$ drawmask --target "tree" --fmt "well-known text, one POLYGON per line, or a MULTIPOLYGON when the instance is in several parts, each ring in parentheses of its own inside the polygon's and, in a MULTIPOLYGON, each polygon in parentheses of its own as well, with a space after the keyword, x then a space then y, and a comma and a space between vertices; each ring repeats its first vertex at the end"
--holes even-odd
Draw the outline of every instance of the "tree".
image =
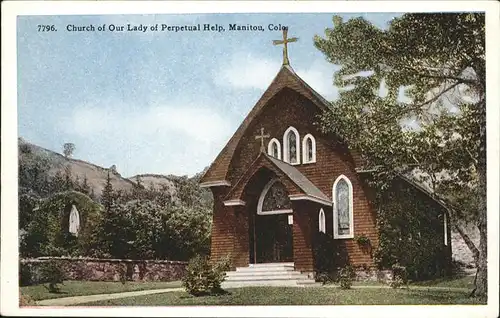
POLYGON ((462 189, 469 187, 479 193, 475 216, 480 235, 475 294, 483 298, 487 295, 486 146, 485 65, 485 16, 481 13, 436 13, 431 14, 406 14, 392 20, 387 30, 381 30, 362 18, 357 18, 344 22, 341 17, 333 16, 333 28, 326 28, 325 37, 315 36, 314 44, 326 57, 328 61, 342 67, 334 76, 334 84, 341 88, 338 98, 321 118, 321 127, 325 133, 333 133, 362 156, 366 166, 379 168, 378 179, 383 176, 389 178, 397 173, 408 173, 417 168, 424 172, 434 189, 435 195, 451 203, 450 216, 455 219, 460 206, 454 206, 440 178, 446 173, 447 184, 462 189), (403 90, 405 98, 399 96, 403 90), (407 124, 413 121, 413 127, 407 124))
POLYGON ((71 157, 76 147, 75 148, 75 144, 71 143, 64 143, 63 146, 63 152, 64 156, 68 158, 71 157))
POLYGON ((19 170, 18 185, 20 194, 34 192, 32 193, 42 197, 47 196, 50 191, 48 182, 49 176, 50 162, 48 157, 42 153, 34 150, 27 144, 20 141, 19 144, 19 153, 18 157, 19 163, 19 170))

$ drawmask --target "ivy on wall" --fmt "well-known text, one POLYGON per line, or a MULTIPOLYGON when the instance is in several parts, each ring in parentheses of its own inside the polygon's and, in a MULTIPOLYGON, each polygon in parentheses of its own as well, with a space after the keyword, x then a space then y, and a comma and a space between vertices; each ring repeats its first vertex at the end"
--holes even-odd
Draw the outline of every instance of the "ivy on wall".
POLYGON ((375 261, 379 268, 387 269, 396 264, 406 267, 410 279, 417 280, 431 278, 445 274, 449 267, 449 254, 443 242, 443 227, 442 218, 443 208, 431 199, 410 185, 394 184, 392 190, 397 186, 397 191, 386 191, 378 197, 377 202, 378 211, 377 218, 377 225, 379 233, 379 244, 374 254, 375 261))

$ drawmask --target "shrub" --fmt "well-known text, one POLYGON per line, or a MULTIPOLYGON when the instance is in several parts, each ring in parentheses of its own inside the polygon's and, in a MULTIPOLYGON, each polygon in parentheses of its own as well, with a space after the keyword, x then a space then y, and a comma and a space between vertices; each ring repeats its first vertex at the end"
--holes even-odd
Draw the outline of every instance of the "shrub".
POLYGON ((352 283, 355 277, 355 273, 353 268, 351 265, 347 265, 341 269, 339 273, 339 277, 340 287, 343 289, 350 289, 352 285, 352 283))
POLYGON ((323 285, 330 284, 336 281, 336 276, 334 273, 330 272, 321 272, 316 275, 316 281, 321 282, 323 285))
POLYGON ((212 265, 208 257, 204 256, 196 256, 190 260, 187 267, 185 276, 182 279, 182 284, 191 295, 198 296, 212 294, 219 294, 222 290, 221 285, 225 278, 225 273, 230 267, 230 262, 228 258, 226 258, 212 265))
POLYGON ((64 272, 61 266, 54 261, 50 261, 42 264, 40 270, 41 280, 44 282, 48 282, 48 288, 49 292, 54 293, 59 292, 59 284, 63 284, 64 279, 65 277, 64 272))
POLYGON ((19 294, 19 306, 26 306, 35 305, 35 301, 29 296, 27 295, 23 295, 20 291, 19 294))
POLYGON ((23 263, 19 263, 19 282, 20 286, 25 286, 32 285, 33 283, 33 277, 31 265, 23 263))
POLYGON ((408 286, 408 276, 407 272, 406 267, 402 266, 398 264, 394 264, 392 267, 393 276, 390 285, 393 288, 398 288, 404 285, 408 286))

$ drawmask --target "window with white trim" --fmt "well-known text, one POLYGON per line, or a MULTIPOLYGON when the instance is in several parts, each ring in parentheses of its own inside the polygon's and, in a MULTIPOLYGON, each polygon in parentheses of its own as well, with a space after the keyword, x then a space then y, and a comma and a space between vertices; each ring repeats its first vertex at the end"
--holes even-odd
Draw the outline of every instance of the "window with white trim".
POLYGON ((277 179, 272 179, 265 185, 259 198, 257 209, 257 214, 261 215, 272 214, 280 214, 291 213, 293 212, 291 202, 286 189, 284 185, 277 179))
POLYGON ((315 163, 316 161, 316 147, 315 138, 310 134, 308 134, 303 138, 302 143, 302 152, 303 158, 302 163, 306 164, 307 163, 315 163))
POLYGON ((283 154, 283 161, 287 162, 293 165, 300 164, 300 137, 298 132, 295 128, 291 126, 285 132, 283 136, 283 147, 284 145, 283 154))
POLYGON ((320 209, 318 219, 318 226, 319 232, 326 233, 326 221, 325 214, 323 209, 320 209))
POLYGON ((268 144, 268 155, 281 160, 281 146, 279 141, 275 138, 274 138, 270 140, 268 144))
POLYGON ((448 245, 448 241, 447 224, 447 216, 446 212, 442 215, 444 215, 443 219, 444 227, 444 245, 446 246, 448 245))
POLYGON ((333 215, 334 237, 335 239, 354 238, 353 219, 353 189, 350 180, 345 176, 341 174, 334 183, 332 196, 333 198, 333 215))

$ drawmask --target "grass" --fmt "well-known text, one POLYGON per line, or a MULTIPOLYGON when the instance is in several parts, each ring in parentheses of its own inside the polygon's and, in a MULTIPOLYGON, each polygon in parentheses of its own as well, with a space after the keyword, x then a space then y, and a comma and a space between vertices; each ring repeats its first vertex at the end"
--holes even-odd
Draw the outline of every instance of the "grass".
MULTIPOLYGON (((467 288, 472 290, 474 287, 474 276, 456 276, 452 277, 445 277, 437 279, 431 280, 410 282, 410 286, 440 287, 461 288, 467 288)), ((374 281, 354 281, 352 286, 388 286, 382 282, 374 281)), ((336 282, 332 285, 338 285, 336 282)))
POLYGON ((101 301, 82 304, 78 306, 181 306, 204 305, 377 305, 456 304, 486 304, 476 299, 468 297, 468 292, 457 291, 397 289, 386 289, 382 292, 378 289, 356 289, 344 290, 336 288, 312 287, 307 288, 285 287, 243 287, 245 288, 229 289, 227 295, 195 297, 185 292, 173 292, 101 301))
POLYGON ((458 288, 468 288, 472 290, 474 287, 474 276, 456 276, 454 277, 447 277, 431 280, 415 282, 411 283, 411 285, 420 286, 445 287, 458 288))
POLYGON ((172 288, 181 286, 181 281, 163 282, 127 282, 123 284, 119 282, 83 281, 65 281, 64 285, 60 285, 60 293, 50 293, 44 284, 30 286, 20 287, 21 293, 28 296, 34 300, 39 300, 66 297, 87 295, 113 293, 143 290, 154 289, 172 288))

